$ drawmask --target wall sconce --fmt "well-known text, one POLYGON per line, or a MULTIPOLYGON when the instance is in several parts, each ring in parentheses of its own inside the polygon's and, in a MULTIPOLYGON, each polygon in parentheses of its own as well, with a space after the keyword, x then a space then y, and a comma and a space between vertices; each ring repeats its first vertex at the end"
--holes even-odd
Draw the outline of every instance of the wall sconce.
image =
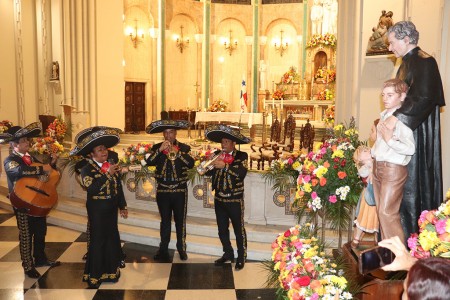
POLYGON ((138 30, 137 21, 137 19, 135 19, 135 25, 134 29, 130 27, 128 30, 128 34, 130 37, 131 41, 133 44, 134 48, 137 48, 137 45, 142 42, 143 42, 144 37, 144 33, 142 30, 138 30))
POLYGON ((262 45, 262 46, 266 45, 267 41, 267 36, 260 36, 260 45, 262 45))
POLYGON ((238 42, 236 39, 233 44, 232 41, 232 30, 229 30, 229 40, 225 39, 224 43, 225 49, 229 54, 231 56, 233 51, 236 50, 238 42))
POLYGON ((194 34, 194 38, 196 42, 196 43, 200 44, 198 43, 202 43, 203 39, 203 34, 194 34))
POLYGON ((186 38, 186 40, 183 36, 183 28, 184 28, 181 24, 180 29, 180 37, 177 37, 176 40, 176 46, 180 51, 180 53, 183 53, 183 50, 188 47, 189 43, 189 38, 186 38))
POLYGON ((150 28, 149 30, 149 34, 151 38, 155 39, 158 38, 158 28, 150 28))
POLYGON ((283 43, 283 30, 281 30, 280 33, 280 40, 278 46, 276 40, 274 43, 275 50, 280 52, 280 56, 282 57, 283 56, 283 52, 287 50, 288 46, 288 42, 286 40, 284 44, 283 43))

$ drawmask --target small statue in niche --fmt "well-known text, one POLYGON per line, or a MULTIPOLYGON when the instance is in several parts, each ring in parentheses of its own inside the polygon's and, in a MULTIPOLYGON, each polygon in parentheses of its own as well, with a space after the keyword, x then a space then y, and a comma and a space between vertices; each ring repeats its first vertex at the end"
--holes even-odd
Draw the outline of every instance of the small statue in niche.
POLYGON ((52 65, 51 80, 59 80, 59 64, 56 60, 56 62, 53 62, 52 65))
POLYGON ((390 27, 394 24, 392 17, 394 13, 391 11, 387 12, 383 10, 378 22, 377 27, 373 27, 372 30, 373 32, 369 40, 366 52, 366 55, 380 55, 389 53, 388 47, 387 32, 390 27))

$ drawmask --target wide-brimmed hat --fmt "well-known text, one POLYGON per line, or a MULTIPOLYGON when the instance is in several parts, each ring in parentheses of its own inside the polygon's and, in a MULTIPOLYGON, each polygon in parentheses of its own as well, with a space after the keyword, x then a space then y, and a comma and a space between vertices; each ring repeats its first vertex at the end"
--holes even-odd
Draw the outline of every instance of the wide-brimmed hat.
POLYGON ((11 127, 6 131, 0 134, 0 142, 1 144, 6 143, 13 141, 17 141, 22 138, 26 137, 27 138, 37 137, 42 131, 42 124, 39 122, 34 122, 24 127, 18 126, 13 126, 11 127))
POLYGON ((207 127, 205 131, 205 137, 209 140, 214 142, 221 143, 223 138, 229 139, 236 142, 238 144, 245 144, 250 143, 251 139, 241 134, 238 129, 233 128, 229 126, 221 124, 215 124, 207 127))
POLYGON ((158 120, 149 124, 146 128, 146 133, 152 134, 154 133, 158 133, 162 132, 167 129, 176 129, 174 130, 184 129, 188 128, 190 126, 190 122, 189 122, 185 120, 158 120))
POLYGON ((116 131, 120 134, 124 132, 121 129, 107 126, 93 126, 95 127, 90 127, 82 130, 76 135, 74 139, 74 143, 77 144, 90 134, 96 131, 103 129, 111 129, 116 131))
POLYGON ((120 139, 119 131, 116 128, 112 128, 103 126, 96 126, 83 130, 85 131, 82 135, 82 137, 78 136, 76 145, 70 152, 70 156, 79 155, 85 156, 92 152, 93 148, 102 145, 108 148, 113 147, 119 143, 120 139))

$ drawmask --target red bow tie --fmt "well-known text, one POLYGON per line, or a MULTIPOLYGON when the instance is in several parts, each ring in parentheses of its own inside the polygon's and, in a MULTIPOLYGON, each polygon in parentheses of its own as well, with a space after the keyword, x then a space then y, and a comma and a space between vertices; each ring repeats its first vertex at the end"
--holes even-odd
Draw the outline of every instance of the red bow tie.
POLYGON ((230 154, 225 154, 224 158, 223 159, 224 162, 228 164, 231 164, 232 163, 234 159, 232 155, 230 154))
POLYGON ((105 162, 102 164, 101 171, 104 173, 108 172, 108 171, 110 167, 110 163, 109 162, 105 162))
POLYGON ((26 165, 27 164, 28 166, 32 164, 32 160, 30 155, 24 155, 22 158, 26 165))

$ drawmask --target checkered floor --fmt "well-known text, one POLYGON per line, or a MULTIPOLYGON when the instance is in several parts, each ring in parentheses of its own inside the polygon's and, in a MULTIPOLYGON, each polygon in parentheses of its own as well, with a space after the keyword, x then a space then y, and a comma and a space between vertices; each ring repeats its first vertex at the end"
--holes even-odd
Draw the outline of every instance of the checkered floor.
POLYGON ((171 251, 172 263, 158 263, 153 260, 153 256, 156 252, 157 247, 125 242, 122 247, 127 256, 125 268, 121 270, 121 277, 118 283, 102 283, 99 289, 88 289, 86 283, 82 282, 82 276, 84 269, 83 255, 86 251, 86 234, 49 225, 46 240, 46 253, 51 260, 60 260, 63 264, 54 268, 42 267, 37 270, 43 275, 38 279, 31 279, 25 276, 21 264, 18 242, 18 231, 13 213, 0 209, 0 300, 29 299, 81 300, 86 299, 125 299, 129 300, 140 299, 183 300, 196 299, 218 299, 222 300, 233 299, 276 299, 275 290, 265 288, 265 282, 267 274, 260 262, 247 262, 244 269, 236 272, 232 263, 221 267, 214 266, 214 261, 217 257, 188 253, 189 257, 188 261, 181 261, 176 252, 171 251))

